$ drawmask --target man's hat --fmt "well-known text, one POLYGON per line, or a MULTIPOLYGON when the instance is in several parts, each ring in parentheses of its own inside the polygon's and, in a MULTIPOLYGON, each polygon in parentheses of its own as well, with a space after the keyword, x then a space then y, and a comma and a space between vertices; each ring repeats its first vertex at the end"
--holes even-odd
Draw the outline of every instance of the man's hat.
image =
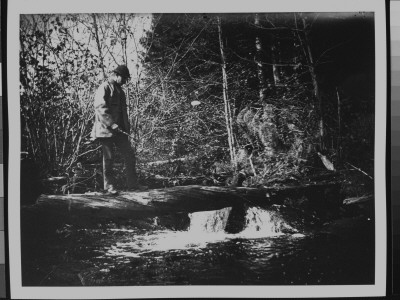
POLYGON ((126 78, 130 78, 130 74, 128 69, 127 66, 123 65, 119 65, 113 72, 126 78))

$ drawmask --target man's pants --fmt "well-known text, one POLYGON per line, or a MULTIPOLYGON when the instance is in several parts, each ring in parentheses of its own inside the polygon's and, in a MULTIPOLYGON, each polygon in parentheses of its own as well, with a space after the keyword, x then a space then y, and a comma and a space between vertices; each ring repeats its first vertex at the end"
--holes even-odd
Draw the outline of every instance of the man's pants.
POLYGON ((135 188, 137 184, 136 163, 135 154, 131 147, 128 137, 120 134, 118 134, 110 138, 103 138, 99 139, 102 145, 103 155, 103 167, 104 189, 107 190, 111 187, 115 185, 115 179, 112 171, 114 159, 114 151, 113 146, 115 145, 122 155, 125 163, 127 179, 127 189, 135 188))

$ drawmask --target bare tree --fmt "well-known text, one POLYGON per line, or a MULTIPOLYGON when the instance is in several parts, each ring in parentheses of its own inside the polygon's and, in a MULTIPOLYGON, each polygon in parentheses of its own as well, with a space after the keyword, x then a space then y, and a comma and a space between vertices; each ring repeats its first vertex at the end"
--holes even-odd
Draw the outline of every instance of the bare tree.
POLYGON ((96 14, 92 14, 93 22, 94 34, 97 46, 98 52, 99 52, 100 66, 103 73, 104 78, 106 78, 106 75, 104 67, 104 63, 103 59, 104 57, 102 52, 102 48, 100 42, 99 36, 99 32, 96 18, 96 14))
POLYGON ((298 38, 303 50, 305 59, 306 59, 308 68, 310 74, 313 87, 313 95, 316 103, 314 107, 318 113, 319 119, 319 133, 320 145, 321 149, 325 149, 324 140, 325 133, 324 129, 323 106, 322 99, 316 71, 316 63, 312 51, 311 47, 310 30, 310 25, 306 21, 305 17, 300 13, 300 21, 302 26, 299 30, 298 24, 297 17, 295 13, 295 22, 296 30, 298 38), (299 36, 301 32, 304 36, 299 36))
POLYGON ((232 165, 236 168, 235 149, 235 145, 232 121, 232 117, 231 106, 228 95, 228 82, 226 68, 226 58, 222 36, 221 20, 218 16, 217 20, 218 22, 218 27, 219 41, 221 58, 222 66, 221 64, 222 70, 222 76, 223 96, 225 112, 226 127, 228 136, 228 142, 231 160, 232 165))
POLYGON ((263 62, 262 59, 265 55, 260 35, 259 34, 260 30, 258 29, 260 26, 260 18, 259 14, 255 14, 254 19, 254 23, 257 33, 255 39, 255 49, 256 47, 255 61, 257 68, 257 73, 259 85, 259 99, 263 102, 265 98, 265 94, 267 89, 266 82, 266 78, 263 66, 263 62))

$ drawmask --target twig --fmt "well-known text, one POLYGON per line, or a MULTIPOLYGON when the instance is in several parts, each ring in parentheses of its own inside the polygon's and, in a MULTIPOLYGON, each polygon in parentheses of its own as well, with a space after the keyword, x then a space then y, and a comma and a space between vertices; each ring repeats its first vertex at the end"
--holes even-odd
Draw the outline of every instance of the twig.
POLYGON ((78 182, 74 182, 70 185, 68 186, 70 187, 80 184, 89 180, 95 177, 97 175, 95 174, 91 176, 87 178, 86 178, 83 180, 78 182))
POLYGON ((85 281, 82 275, 80 273, 77 275, 83 287, 84 286, 86 285, 85 282, 85 281))
POLYGON ((359 171, 368 177, 373 180, 373 177, 372 177, 364 171, 347 162, 345 163, 349 165, 350 165, 350 166, 359 171))
POLYGON ((59 266, 58 264, 57 266, 53 266, 52 270, 43 277, 39 284, 40 285, 42 285, 46 279, 47 280, 50 277, 52 273, 54 273, 59 266))
POLYGON ((91 150, 89 150, 83 153, 78 155, 77 158, 78 158, 89 153, 96 151, 102 147, 101 145, 96 148, 91 150))
POLYGON ((250 156, 248 158, 249 162, 253 172, 254 176, 257 176, 256 171, 253 164, 252 159, 252 155, 254 154, 250 154, 250 156))

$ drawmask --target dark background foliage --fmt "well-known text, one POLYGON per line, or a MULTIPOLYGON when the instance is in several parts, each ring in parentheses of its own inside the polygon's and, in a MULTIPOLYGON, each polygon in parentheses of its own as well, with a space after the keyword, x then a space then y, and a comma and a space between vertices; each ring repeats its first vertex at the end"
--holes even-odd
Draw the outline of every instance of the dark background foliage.
MULTIPOLYGON (((132 74, 132 79, 125 88, 128 101, 132 133, 132 145, 137 153, 141 179, 157 176, 208 176, 212 174, 241 171, 249 176, 248 185, 264 184, 272 179, 308 176, 326 170, 321 156, 333 164, 336 170, 347 169, 350 164, 369 174, 373 174, 375 85, 374 20, 372 13, 259 13, 255 14, 166 14, 145 15, 123 14, 46 15, 26 15, 21 17, 20 40, 20 59, 22 151, 39 166, 40 178, 63 176, 68 178, 67 187, 78 171, 101 165, 101 154, 99 145, 90 141, 89 136, 93 120, 93 96, 97 87, 117 64, 127 64, 132 74)), ((91 175, 84 177, 92 190, 100 173, 88 171, 91 175)))

